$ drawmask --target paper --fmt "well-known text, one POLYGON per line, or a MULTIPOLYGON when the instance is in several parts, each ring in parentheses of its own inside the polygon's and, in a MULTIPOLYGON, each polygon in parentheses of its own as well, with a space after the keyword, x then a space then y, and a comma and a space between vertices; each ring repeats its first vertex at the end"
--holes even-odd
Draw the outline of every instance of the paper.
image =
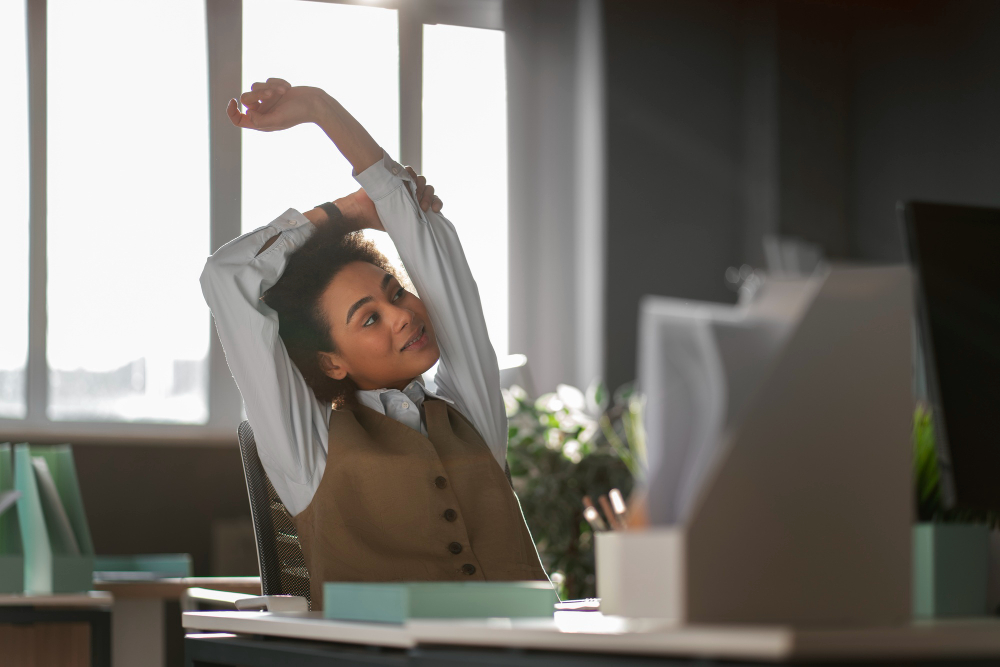
POLYGON ((67 514, 46 461, 44 457, 34 456, 32 460, 42 506, 54 552, 69 555, 80 555, 80 549, 67 514))
POLYGON ((9 491, 0 492, 0 515, 13 506, 15 502, 19 499, 21 495, 20 491, 13 490, 9 491))
POLYGON ((647 399, 645 415, 649 461, 648 506, 650 521, 655 525, 673 525, 687 520, 707 479, 721 455, 727 433, 736 426, 822 281, 822 277, 803 279, 766 280, 752 302, 736 307, 650 297, 643 302, 640 318, 639 384, 647 399))

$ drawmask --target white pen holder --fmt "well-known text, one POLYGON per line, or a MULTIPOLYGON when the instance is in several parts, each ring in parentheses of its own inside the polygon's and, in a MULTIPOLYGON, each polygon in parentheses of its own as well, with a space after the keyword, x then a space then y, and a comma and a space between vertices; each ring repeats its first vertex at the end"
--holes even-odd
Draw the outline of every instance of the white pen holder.
POLYGON ((600 611, 604 614, 643 618, 659 618, 680 623, 682 619, 682 597, 679 593, 683 585, 682 548, 683 532, 676 529, 667 528, 639 531, 609 531, 597 533, 595 545, 597 593, 601 600, 600 611))

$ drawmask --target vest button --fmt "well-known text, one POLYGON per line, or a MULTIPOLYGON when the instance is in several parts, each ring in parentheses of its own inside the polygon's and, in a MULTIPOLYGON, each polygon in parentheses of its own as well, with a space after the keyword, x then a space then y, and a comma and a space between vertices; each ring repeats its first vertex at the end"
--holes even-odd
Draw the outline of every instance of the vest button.
POLYGON ((447 487, 447 479, 442 476, 438 476, 434 481, 435 486, 439 489, 443 489, 447 487))
POLYGON ((453 522, 457 519, 458 513, 453 509, 448 508, 443 514, 443 516, 448 522, 453 522))
POLYGON ((456 542, 449 543, 448 549, 451 553, 456 555, 462 553, 463 547, 460 543, 456 542))
POLYGON ((468 563, 463 565, 461 569, 462 573, 470 576, 476 573, 476 567, 473 565, 468 563))

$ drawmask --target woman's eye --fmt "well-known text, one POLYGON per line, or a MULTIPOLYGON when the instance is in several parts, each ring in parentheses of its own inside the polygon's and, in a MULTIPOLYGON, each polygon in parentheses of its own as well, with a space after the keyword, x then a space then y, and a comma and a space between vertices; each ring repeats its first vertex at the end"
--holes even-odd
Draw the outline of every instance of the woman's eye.
POLYGON ((374 313, 367 318, 362 325, 363 327, 367 327, 375 323, 378 318, 376 313, 374 313))
POLYGON ((402 297, 405 293, 405 289, 401 287, 394 295, 392 300, 395 301, 402 297))

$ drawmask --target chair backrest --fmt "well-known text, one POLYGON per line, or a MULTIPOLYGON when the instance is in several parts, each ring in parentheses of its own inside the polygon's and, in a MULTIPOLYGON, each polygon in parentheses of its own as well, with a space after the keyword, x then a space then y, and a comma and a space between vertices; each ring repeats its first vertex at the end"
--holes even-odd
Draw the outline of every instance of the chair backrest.
POLYGON ((275 491, 264 470, 259 458, 253 432, 248 421, 243 421, 238 428, 239 443, 254 527, 263 595, 298 595, 306 598, 311 608, 309 577, 298 535, 290 515, 275 491))

